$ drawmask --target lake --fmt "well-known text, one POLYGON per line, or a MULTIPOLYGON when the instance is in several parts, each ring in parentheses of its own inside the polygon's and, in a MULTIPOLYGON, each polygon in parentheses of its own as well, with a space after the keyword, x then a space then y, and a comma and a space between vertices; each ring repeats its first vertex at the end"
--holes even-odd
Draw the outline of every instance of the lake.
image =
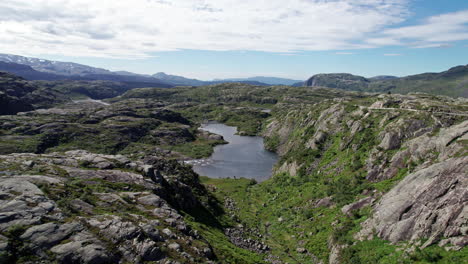
POLYGON ((187 163, 192 164, 194 171, 200 175, 215 178, 238 178, 243 177, 257 180, 259 182, 263 181, 271 177, 272 173, 272 169, 278 159, 277 154, 269 151, 264 148, 263 137, 240 136, 235 134, 237 132, 237 128, 218 123, 208 123, 202 125, 200 129, 223 136, 228 143, 224 145, 219 145, 215 147, 212 156, 206 159, 188 161, 187 163))

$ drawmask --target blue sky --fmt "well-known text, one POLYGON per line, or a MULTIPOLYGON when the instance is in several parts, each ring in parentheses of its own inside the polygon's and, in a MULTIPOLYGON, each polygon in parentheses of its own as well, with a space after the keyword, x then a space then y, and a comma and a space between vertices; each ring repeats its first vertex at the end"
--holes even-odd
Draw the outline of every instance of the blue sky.
POLYGON ((346 72, 370 77, 377 75, 394 75, 401 76, 426 72, 438 72, 457 65, 468 64, 468 0, 327 0, 294 0, 290 1, 270 0, 177 0, 171 1, 157 0, 109 1, 76 0, 72 2, 63 0, 28 1, 24 0, 6 0, 0 3, 0 34, 4 39, 0 45, 0 52, 65 61, 71 61, 112 70, 122 70, 150 74, 162 71, 167 73, 202 79, 260 76, 275 76, 303 80, 317 73, 346 72))

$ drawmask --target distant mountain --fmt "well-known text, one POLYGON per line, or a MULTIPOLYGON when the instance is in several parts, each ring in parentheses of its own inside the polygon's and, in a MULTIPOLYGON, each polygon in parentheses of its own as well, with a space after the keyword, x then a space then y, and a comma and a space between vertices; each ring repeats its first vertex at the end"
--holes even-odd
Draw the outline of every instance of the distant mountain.
POLYGON ((0 61, 0 71, 4 72, 8 72, 22 77, 29 80, 58 80, 67 78, 65 77, 67 76, 53 74, 45 72, 40 72, 35 70, 31 67, 26 65, 14 63, 12 63, 0 61))
POLYGON ((174 75, 170 75, 163 72, 159 72, 151 76, 158 79, 171 84, 175 86, 200 86, 216 84, 227 83, 238 83, 255 85, 264 86, 268 86, 272 84, 270 84, 254 80, 249 78, 243 79, 216 79, 212 81, 203 81, 195 79, 191 79, 180 76, 174 75))
POLYGON ((118 82, 122 82, 130 84, 134 84, 135 87, 150 87, 169 88, 175 86, 173 85, 158 79, 152 77, 148 77, 143 75, 129 75, 107 74, 86 74, 88 75, 80 76, 82 80, 100 80, 118 82))
POLYGON ((399 78, 395 76, 385 75, 379 75, 381 76, 377 76, 369 78, 369 79, 374 80, 387 80, 399 78))
POLYGON ((318 86, 342 89, 356 91, 385 93, 387 92, 407 94, 405 93, 420 92, 457 97, 468 97, 468 65, 454 67, 444 72, 436 73, 426 73, 402 77, 398 77, 388 76, 375 78, 367 78, 350 74, 339 73, 333 74, 317 74, 308 79, 305 84, 307 86, 318 86))
POLYGON ((358 76, 346 73, 333 73, 331 74, 317 74, 308 79, 305 83, 305 86, 312 86, 310 87, 320 86, 340 89, 344 90, 363 91, 367 91, 368 87, 371 80, 364 78, 366 77, 358 76))
POLYGON ((64 63, 32 58, 28 58, 14 55, 10 55, 0 54, 0 71, 9 72, 29 80, 44 80, 48 81, 61 80, 90 81, 104 81, 119 82, 123 83, 125 87, 139 88, 146 87, 154 87, 167 88, 175 86, 150 76, 137 74, 128 72, 121 72, 117 73, 109 71, 78 64, 65 62, 64 63), (80 65, 81 69, 87 68, 97 70, 80 71, 76 71, 76 73, 80 72, 82 74, 58 74, 62 71, 49 70, 41 71, 45 69, 41 65, 52 65, 50 64, 63 65, 68 65, 71 67, 75 65, 80 65), (7 62, 4 60, 17 61, 27 63, 30 65, 13 62, 7 62))
POLYGON ((300 82, 295 83, 290 86, 294 87, 301 87, 305 86, 305 82, 304 81, 300 81, 300 82))
POLYGON ((21 56, 8 54, 0 54, 0 61, 21 64, 31 66, 35 70, 54 74, 71 76, 76 75, 81 76, 89 74, 111 74, 112 72, 108 70, 103 69, 70 62, 51 61, 49 60, 21 56))
POLYGON ((140 74, 135 73, 126 71, 113 71, 115 72, 111 72, 114 74, 128 76, 143 76, 150 77, 150 75, 140 74))
POLYGON ((238 78, 220 79, 216 79, 213 81, 217 82, 221 81, 222 82, 239 82, 251 81, 258 82, 271 85, 287 85, 291 86, 296 83, 300 82, 304 82, 303 81, 290 79, 283 78, 273 77, 255 76, 257 77, 242 78, 238 78))
POLYGON ((208 82, 203 81, 195 79, 191 79, 180 76, 174 75, 169 75, 163 72, 159 72, 157 73, 152 75, 152 77, 156 78, 163 81, 171 84, 175 86, 199 86, 206 85, 208 82))
POLYGON ((237 83, 253 85, 262 86, 270 86, 270 84, 268 84, 256 81, 242 80, 244 81, 238 80, 216 80, 218 81, 213 81, 207 82, 207 85, 217 84, 228 83, 237 83))

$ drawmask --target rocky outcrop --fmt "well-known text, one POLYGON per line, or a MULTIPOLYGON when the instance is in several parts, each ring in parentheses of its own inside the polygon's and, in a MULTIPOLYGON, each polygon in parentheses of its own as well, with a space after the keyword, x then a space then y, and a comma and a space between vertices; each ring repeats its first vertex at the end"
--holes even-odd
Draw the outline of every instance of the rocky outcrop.
POLYGON ((300 178, 290 180, 316 184, 323 193, 303 207, 319 215, 317 211, 334 206, 341 206, 341 213, 331 223, 335 230, 328 245, 330 263, 342 263, 341 254, 353 254, 353 240, 339 236, 345 232, 353 232, 354 238, 363 240, 377 238, 400 245, 410 243, 416 245, 421 249, 434 244, 450 249, 459 250, 467 245, 467 228, 466 224, 468 188, 466 176, 468 160, 466 148, 468 140, 468 122, 466 118, 466 101, 462 99, 435 98, 422 95, 379 95, 365 102, 355 99, 334 99, 306 107, 302 106, 282 112, 271 119, 265 130, 265 135, 276 140, 281 159, 276 171, 300 178), (358 233, 347 230, 356 219, 363 219, 362 230, 358 233))
MULTIPOLYGON (((379 237, 394 242, 409 240, 412 241, 425 238, 429 239, 425 244, 425 246, 435 243, 442 238, 451 238, 468 236, 466 222, 468 199, 468 180, 465 175, 468 170, 468 157, 449 159, 413 173, 409 175, 385 195, 374 208, 373 217, 365 222, 359 235, 362 239, 373 234, 373 229, 379 237)), ((466 240, 455 240, 461 243, 456 246, 466 246, 466 240)))
POLYGON ((315 75, 310 78, 305 82, 305 86, 309 86, 313 87, 318 86, 348 90, 354 90, 363 91, 367 90, 370 81, 363 77, 345 73, 336 73, 332 74, 319 74, 315 75))
MULTIPOLYGON (((197 134, 194 124, 176 112, 167 108, 168 103, 138 99, 134 99, 109 105, 93 101, 67 104, 60 107, 31 111, 12 116, 0 116, 0 128, 3 132, 0 136, 0 154, 17 153, 22 152, 43 153, 52 149, 66 150, 81 149, 99 153, 115 154, 121 152, 143 155, 158 153, 156 146, 170 146, 188 143, 196 140, 197 134)), ((217 142, 218 138, 207 139, 207 144, 211 142, 217 142)), ((178 154, 170 153, 174 156, 178 154)))
POLYGON ((63 263, 121 263, 125 262, 142 263, 149 261, 164 261, 162 263, 177 259, 186 263, 208 263, 216 257, 211 250, 211 246, 185 221, 181 211, 190 212, 196 209, 210 211, 210 197, 204 188, 198 181, 198 176, 185 166, 156 157, 148 157, 143 161, 133 161, 122 155, 101 155, 79 150, 63 153, 53 153, 41 155, 29 154, 14 154, 0 156, 0 247, 0 257, 8 263, 13 263, 21 257, 30 257, 39 261, 63 263), (44 175, 32 175, 36 171, 44 175))

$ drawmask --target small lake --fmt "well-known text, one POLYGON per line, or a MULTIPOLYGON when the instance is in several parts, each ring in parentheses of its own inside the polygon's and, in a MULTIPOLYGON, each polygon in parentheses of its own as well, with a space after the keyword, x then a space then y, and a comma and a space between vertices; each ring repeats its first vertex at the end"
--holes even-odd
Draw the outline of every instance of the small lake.
POLYGON ((270 178, 272 174, 272 169, 279 157, 276 154, 265 149, 262 137, 241 136, 235 135, 237 128, 218 123, 208 123, 202 125, 200 129, 223 136, 225 140, 230 143, 223 145, 219 145, 215 147, 212 156, 206 159, 188 161, 187 163, 192 164, 194 171, 203 176, 207 176, 213 178, 239 178, 241 177, 254 179, 259 182, 270 178))

